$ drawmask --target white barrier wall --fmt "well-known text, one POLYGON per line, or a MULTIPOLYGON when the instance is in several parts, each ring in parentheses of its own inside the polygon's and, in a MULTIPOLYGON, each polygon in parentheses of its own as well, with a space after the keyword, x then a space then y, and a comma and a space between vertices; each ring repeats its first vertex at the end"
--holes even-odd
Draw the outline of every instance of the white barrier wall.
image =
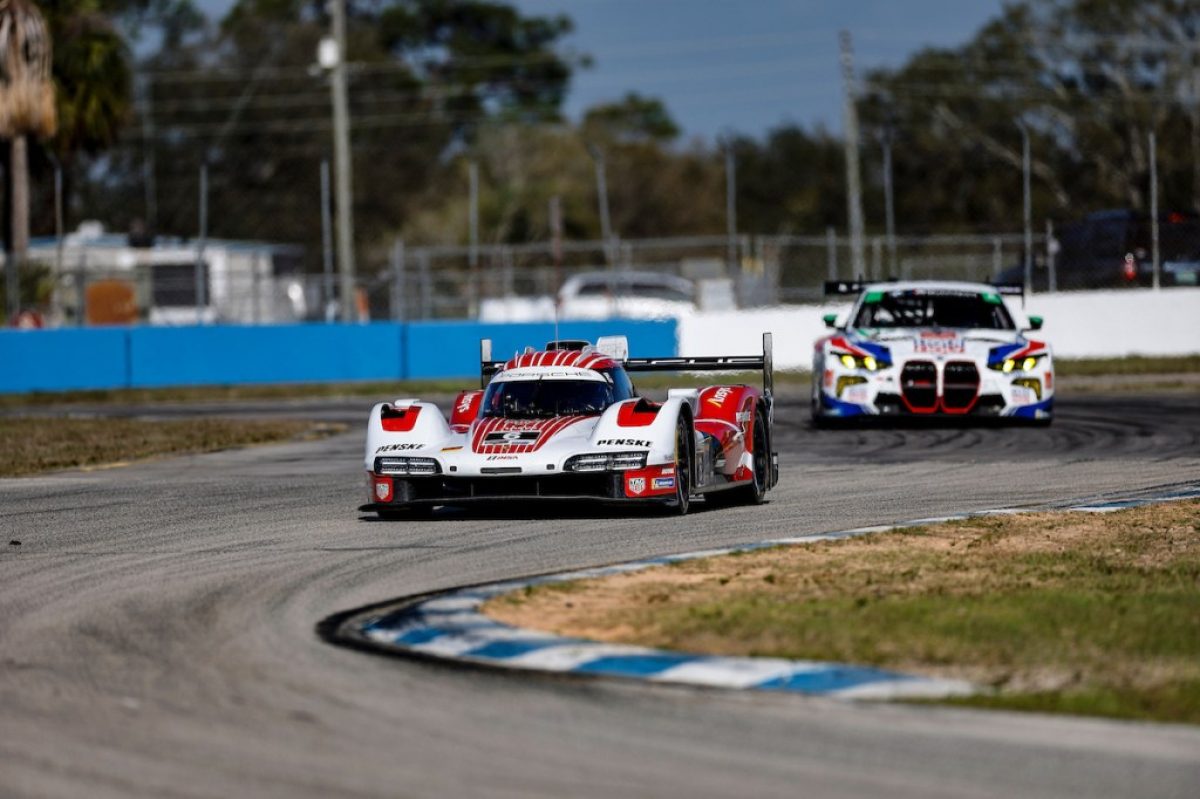
MULTIPOLYGON (((1034 295, 1026 300, 1026 313, 1044 316, 1045 326, 1033 336, 1049 342, 1057 356, 1070 358, 1200 354, 1200 288, 1185 288, 1072 292, 1034 295)), ((783 306, 776 308, 694 314, 679 320, 679 346, 681 355, 745 355, 760 352, 762 332, 773 332, 776 369, 810 368, 813 343, 828 332, 821 318, 825 313, 846 313, 848 302, 821 306, 783 306)), ((1011 310, 1019 317, 1020 299, 1008 298, 1011 310)))

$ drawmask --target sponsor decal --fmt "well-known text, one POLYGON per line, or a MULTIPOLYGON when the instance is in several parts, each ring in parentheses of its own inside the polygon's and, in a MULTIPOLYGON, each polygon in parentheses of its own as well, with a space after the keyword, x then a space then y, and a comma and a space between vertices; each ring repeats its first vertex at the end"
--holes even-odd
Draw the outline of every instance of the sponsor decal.
POLYGON ((848 388, 844 394, 845 401, 858 404, 865 404, 868 400, 869 391, 866 385, 856 385, 848 388))
POLYGON ((966 344, 965 340, 954 336, 954 334, 931 333, 923 333, 921 338, 914 342, 914 351, 923 354, 957 354, 964 353, 966 344))
POLYGON ((426 445, 422 443, 397 443, 382 446, 375 451, 377 455, 382 453, 404 451, 414 450, 423 448, 426 445))
POLYGON ((658 477, 653 479, 652 486, 654 490, 674 489, 676 484, 675 478, 673 477, 658 477))
POLYGON ((390 480, 377 480, 375 483, 375 495, 378 500, 382 502, 387 502, 391 501, 392 495, 392 484, 390 480))
POLYGON ((652 446, 652 442, 648 440, 630 439, 603 439, 596 442, 596 446, 617 446, 640 447, 648 448, 652 446))
POLYGON ((1030 388, 1014 386, 1011 390, 1012 404, 1017 405, 1027 405, 1036 402, 1036 393, 1030 388))
POLYGON ((721 387, 710 397, 706 401, 707 403, 712 404, 717 407, 721 407, 726 399, 733 393, 733 389, 729 387, 721 387))
POLYGON ((463 394, 456 408, 456 413, 465 413, 470 410, 474 394, 463 394))
POLYGON ((629 479, 627 485, 630 493, 637 495, 644 493, 646 486, 646 479, 643 477, 635 477, 629 479))
POLYGON ((487 456, 486 461, 510 460, 517 460, 520 458, 516 455, 510 455, 499 454, 495 455, 491 455, 487 456))
POLYGON ((512 430, 499 432, 486 433, 483 444, 492 446, 508 446, 527 445, 535 443, 542 434, 539 430, 512 430))
POLYGON ((675 474, 675 466, 665 466, 667 467, 662 467, 661 471, 662 475, 666 476, 675 474))
POLYGON ((738 423, 748 423, 751 419, 751 413, 748 411, 743 411, 737 413, 735 418, 738 423))

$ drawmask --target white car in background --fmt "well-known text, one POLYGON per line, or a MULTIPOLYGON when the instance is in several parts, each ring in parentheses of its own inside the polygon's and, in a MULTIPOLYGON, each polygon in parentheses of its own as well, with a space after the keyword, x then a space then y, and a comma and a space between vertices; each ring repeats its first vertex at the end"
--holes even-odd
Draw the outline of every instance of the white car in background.
POLYGON ((596 271, 574 275, 564 282, 559 292, 559 305, 561 317, 565 319, 603 319, 615 317, 634 318, 676 318, 694 313, 697 308, 695 284, 690 280, 666 273, 638 271, 596 271))

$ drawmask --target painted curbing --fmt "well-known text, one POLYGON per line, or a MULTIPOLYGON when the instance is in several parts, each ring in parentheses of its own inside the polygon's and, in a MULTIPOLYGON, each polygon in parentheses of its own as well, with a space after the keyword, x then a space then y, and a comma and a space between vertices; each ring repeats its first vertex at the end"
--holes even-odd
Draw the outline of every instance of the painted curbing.
MULTIPOLYGON (((981 689, 967 681, 926 677, 849 664, 776 658, 710 656, 563 637, 540 631, 513 627, 488 618, 478 610, 488 599, 528 587, 631 572, 683 561, 779 546, 853 537, 904 527, 1031 510, 1004 508, 886 525, 776 539, 746 545, 700 551, 447 591, 385 609, 338 615, 321 624, 336 620, 329 639, 392 653, 486 667, 570 675, 618 677, 685 686, 787 692, 847 699, 943 698, 974 693, 981 689)), ((1102 513, 1162 502, 1200 498, 1200 485, 1188 485, 1141 497, 1044 507, 1039 509, 1102 513)))

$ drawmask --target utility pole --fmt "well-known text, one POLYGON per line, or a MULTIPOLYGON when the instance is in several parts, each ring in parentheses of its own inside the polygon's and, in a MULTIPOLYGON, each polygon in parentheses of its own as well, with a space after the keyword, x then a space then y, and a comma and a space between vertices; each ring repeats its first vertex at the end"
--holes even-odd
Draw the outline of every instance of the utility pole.
POLYGON ((478 264, 479 258, 479 178, 478 163, 473 159, 468 163, 469 173, 469 246, 468 261, 470 286, 469 293, 472 300, 469 312, 472 317, 478 316, 479 280, 478 264))
POLYGON ((143 74, 139 82, 142 99, 142 151, 143 161, 142 168, 144 188, 145 216, 146 232, 149 237, 157 234, 157 207, 156 170, 154 146, 154 130, 151 77, 147 74, 143 74))
POLYGON ((851 254, 852 279, 856 279, 865 273, 864 224, 861 195, 861 182, 859 156, 859 132, 856 105, 856 92, 851 33, 843 29, 840 34, 841 63, 843 76, 844 122, 844 146, 846 166, 848 213, 851 254))
POLYGON ((331 13, 333 45, 336 52, 331 71, 331 91, 333 111, 335 184, 337 215, 337 238, 341 296, 340 300, 342 322, 348 322, 356 319, 355 275, 353 217, 352 165, 350 147, 350 127, 346 70, 345 20, 346 0, 330 0, 329 7, 331 13))
POLYGON ((593 159, 595 167, 597 194, 602 237, 606 258, 611 265, 614 261, 612 249, 612 235, 606 178, 605 153, 597 146, 589 143, 586 148, 593 159))
POLYGON ((208 228, 208 165, 206 161, 200 166, 199 187, 199 213, 196 258, 194 269, 194 286, 196 310, 196 325, 203 324, 204 309, 207 304, 206 290, 207 276, 207 268, 205 262, 205 253, 208 228))
POLYGON ((892 151, 892 128, 890 124, 884 129, 881 139, 883 155, 883 170, 885 201, 885 230, 889 261, 889 277, 896 277, 896 249, 893 186, 892 151))
POLYGON ((728 138, 725 143, 726 202, 726 207, 729 269, 732 277, 736 277, 738 269, 737 219, 736 210, 736 160, 734 152, 732 139, 728 138))
POLYGON ((555 283, 553 291, 554 313, 554 340, 559 341, 560 292, 562 285, 562 265, 563 255, 562 244, 563 226, 560 196, 556 195, 549 200, 549 213, 552 243, 552 252, 554 264, 554 277, 555 283))
POLYGON ((1022 136, 1023 207, 1024 241, 1024 286, 1026 295, 1032 294, 1033 268, 1033 254, 1031 192, 1031 162, 1030 139, 1027 126, 1019 120, 1017 124, 1022 136))
POLYGON ((1156 135, 1152 130, 1148 135, 1148 140, 1150 171, 1150 196, 1152 243, 1152 287, 1157 291, 1160 287, 1160 274, 1161 264, 1158 195, 1158 187, 1156 135))
POLYGON ((322 159, 320 166, 320 192, 323 268, 322 311, 327 323, 335 320, 334 261, 330 193, 330 167, 328 159, 322 159))
POLYGON ((61 164, 56 157, 51 156, 54 164, 55 210, 55 236, 56 242, 53 287, 51 298, 51 315, 56 319, 55 324, 60 324, 62 304, 60 293, 63 278, 64 222, 63 197, 63 174, 61 164))

